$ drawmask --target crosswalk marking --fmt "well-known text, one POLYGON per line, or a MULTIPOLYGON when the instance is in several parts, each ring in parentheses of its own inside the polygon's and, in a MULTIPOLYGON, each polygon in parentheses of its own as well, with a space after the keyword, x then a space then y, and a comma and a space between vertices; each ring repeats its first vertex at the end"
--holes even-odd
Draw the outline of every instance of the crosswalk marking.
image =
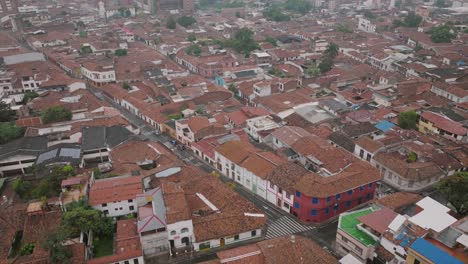
POLYGON ((315 227, 304 225, 287 216, 283 216, 268 226, 267 232, 265 238, 268 239, 283 236, 285 235, 294 234, 314 229, 315 227))

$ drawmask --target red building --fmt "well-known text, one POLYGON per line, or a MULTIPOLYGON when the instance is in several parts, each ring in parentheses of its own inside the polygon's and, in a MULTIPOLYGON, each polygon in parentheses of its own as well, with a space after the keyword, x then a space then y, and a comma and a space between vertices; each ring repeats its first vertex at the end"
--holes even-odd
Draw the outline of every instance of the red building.
POLYGON ((376 180, 367 184, 362 185, 356 188, 350 189, 346 191, 337 191, 339 192, 329 191, 324 197, 323 193, 318 193, 313 191, 307 190, 307 187, 299 188, 301 191, 297 190, 294 197, 294 205, 291 212, 301 220, 308 222, 322 222, 341 213, 368 201, 373 200, 376 186, 376 180))
POLYGON ((377 182, 380 178, 379 171, 366 162, 358 159, 351 154, 340 148, 335 147, 324 140, 314 136, 300 138, 291 148, 299 155, 298 161, 312 172, 303 176, 296 183, 294 187, 295 191, 294 202, 291 212, 301 220, 307 222, 321 222, 368 201, 373 199, 377 182))

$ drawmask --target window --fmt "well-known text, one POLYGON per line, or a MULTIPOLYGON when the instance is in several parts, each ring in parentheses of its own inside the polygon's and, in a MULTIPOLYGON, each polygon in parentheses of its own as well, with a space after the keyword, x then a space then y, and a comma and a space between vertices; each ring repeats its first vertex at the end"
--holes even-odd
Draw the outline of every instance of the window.
POLYGON ((301 193, 298 191, 296 191, 296 197, 301 197, 301 193))
POLYGON ((349 194, 347 195, 352 195, 353 191, 351 190, 350 189, 347 193, 349 194))
POLYGON ((234 238, 234 240, 239 240, 239 235, 235 235, 234 238))
POLYGON ((318 215, 317 214, 317 211, 314 209, 311 210, 311 215, 314 216, 318 215))
POLYGON ((181 233, 185 233, 189 232, 189 229, 187 228, 183 228, 181 231, 181 233))
POLYGON ((294 203, 294 208, 300 209, 298 208, 300 208, 300 204, 297 202, 294 203))
POLYGON ((371 155, 369 154, 367 154, 366 160, 369 161, 371 160, 371 155))
POLYGON ((364 150, 362 149, 361 148, 359 156, 362 158, 363 158, 364 154, 364 150))
POLYGON ((372 194, 370 193, 367 194, 367 199, 371 199, 372 194))
POLYGON ((335 198, 337 199, 335 200, 339 200, 341 198, 341 194, 336 194, 335 198))
POLYGON ((170 232, 171 237, 172 236, 176 235, 176 231, 174 230, 170 232))
POLYGON ((413 264, 420 264, 421 263, 418 259, 414 259, 414 260, 413 264))
POLYGON ((282 193, 282 188, 278 187, 278 193, 282 193))
POLYGON ((328 203, 331 201, 331 197, 327 197, 326 200, 327 204, 328 203))
POLYGON ((318 198, 314 198, 316 197, 312 198, 312 204, 318 204, 318 198))
POLYGON ((324 211, 325 214, 329 214, 329 208, 325 208, 324 211))
POLYGON ((252 237, 257 235, 257 231, 256 230, 252 230, 254 231, 251 231, 251 235, 252 237))
POLYGON ((102 211, 104 212, 104 215, 108 215, 109 213, 109 211, 107 210, 102 211))
POLYGON ((368 187, 371 188, 373 187, 373 183, 369 183, 368 187))
POLYGON ((133 261, 134 264, 139 264, 139 261, 136 257, 133 261))
POLYGON ((119 210, 117 209, 119 208, 115 208, 115 211, 119 210))
POLYGON ((360 186, 360 190, 361 192, 365 190, 365 187, 364 186, 360 186))
POLYGON ((342 237, 342 241, 344 241, 346 243, 349 241, 346 237, 342 236, 341 239, 342 237))
POLYGON ((107 203, 103 203, 102 206, 103 207, 107 207, 107 203))
POLYGON ((211 248, 210 247, 210 242, 204 242, 203 244, 202 242, 199 246, 199 249, 202 250, 211 248))
POLYGON ((129 199, 128 202, 131 203, 134 201, 131 199, 129 199))
POLYGON ((129 206, 129 210, 132 211, 134 210, 134 206, 129 206))
POLYGON ((127 260, 123 262, 125 263, 123 264, 129 264, 129 261, 127 260))
POLYGON ((351 201, 346 201, 346 207, 350 207, 351 205, 351 201))

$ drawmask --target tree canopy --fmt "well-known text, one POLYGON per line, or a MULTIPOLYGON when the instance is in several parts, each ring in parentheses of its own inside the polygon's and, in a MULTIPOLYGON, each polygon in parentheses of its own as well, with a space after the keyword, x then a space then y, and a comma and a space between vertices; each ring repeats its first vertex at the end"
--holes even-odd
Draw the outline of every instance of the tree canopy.
POLYGON ((202 53, 202 49, 201 46, 197 45, 198 44, 194 44, 190 46, 186 49, 186 54, 195 56, 199 57, 202 53))
POLYGON ((285 9, 290 11, 293 12, 298 13, 303 15, 309 12, 312 8, 312 6, 310 2, 306 0, 286 0, 285 4, 284 5, 285 9))
POLYGON ((3 102, 0 102, 0 122, 8 122, 14 120, 16 115, 16 111, 12 110, 11 109, 9 105, 3 102))
POLYGON ((109 235, 113 233, 113 227, 112 220, 104 216, 102 212, 91 207, 82 201, 80 202, 75 202, 68 206, 67 207, 67 211, 63 213, 62 218, 62 225, 73 232, 71 233, 87 232, 91 231, 96 234, 109 235))
POLYGON ((446 25, 442 25, 432 28, 429 32, 432 41, 435 43, 450 43, 452 39, 453 39, 457 36, 456 35, 452 30, 450 26, 446 25))
POLYGON ((442 180, 436 185, 436 188, 448 201, 454 208, 457 213, 463 216, 468 213, 468 172, 459 172, 442 180))
POLYGON ((401 128, 406 129, 415 129, 418 116, 418 114, 413 110, 409 111, 408 111, 400 113, 398 120, 398 124, 401 128))
POLYGON ((125 49, 119 49, 115 50, 115 55, 118 56, 126 56, 127 54, 127 50, 125 49))
POLYGON ((398 20, 394 20, 393 23, 395 26, 404 27, 417 27, 421 24, 422 20, 422 17, 418 15, 413 11, 410 11, 407 16, 402 20, 404 21, 398 20))
POLYGON ((42 113, 42 120, 44 124, 47 124, 57 122, 66 121, 71 120, 72 116, 72 112, 68 109, 62 106, 54 106, 49 108, 42 113))
POLYGON ((326 50, 325 51, 325 55, 333 59, 338 55, 339 51, 339 46, 336 44, 332 42, 328 45, 328 46, 326 50))
POLYGON ((0 144, 4 144, 11 141, 15 139, 21 138, 24 134, 25 130, 23 127, 19 127, 17 126, 12 122, 1 122, 0 125, 0 144))
POLYGON ((253 39, 254 34, 250 29, 246 28, 240 28, 234 35, 228 43, 228 46, 232 48, 237 52, 238 52, 247 56, 249 56, 251 51, 258 49, 259 49, 259 46, 257 42, 253 39))
POLYGON ((191 16, 182 16, 177 19, 177 23, 182 26, 186 28, 193 24, 197 22, 196 19, 191 16))
POLYGON ((333 66, 333 59, 329 57, 324 57, 318 66, 320 72, 324 73, 330 70, 333 66))
POLYGON ((176 29, 177 25, 175 24, 177 24, 175 19, 174 16, 170 15, 172 16, 169 16, 166 23, 166 27, 169 29, 176 29))
POLYGON ((265 39, 265 41, 271 44, 276 47, 278 44, 277 45, 277 40, 274 38, 270 36, 267 36, 265 39))
POLYGON ((267 20, 279 22, 284 21, 288 21, 291 19, 289 15, 284 14, 278 6, 273 6, 263 11, 263 15, 267 20))

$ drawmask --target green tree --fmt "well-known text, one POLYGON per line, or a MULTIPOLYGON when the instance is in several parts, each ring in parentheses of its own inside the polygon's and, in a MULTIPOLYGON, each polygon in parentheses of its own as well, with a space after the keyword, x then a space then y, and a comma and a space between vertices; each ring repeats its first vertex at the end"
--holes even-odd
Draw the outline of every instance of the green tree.
POLYGON ((13 189, 21 198, 25 198, 30 190, 31 186, 31 184, 27 181, 26 181, 21 177, 19 177, 14 180, 13 179, 12 185, 13 189))
POLYGON ((192 33, 193 34, 189 34, 189 36, 187 38, 188 41, 192 42, 196 41, 196 35, 192 33))
POLYGON ((365 12, 364 10, 364 17, 368 19, 374 19, 375 17, 375 16, 370 10, 366 10, 365 12))
POLYGON ((330 42, 326 50, 325 51, 325 56, 329 57, 329 58, 333 59, 337 56, 339 52, 339 48, 338 45, 332 42, 330 42))
POLYGON ((88 54, 92 53, 92 50, 90 46, 82 46, 80 50, 80 53, 83 54, 88 54))
POLYGON ((411 111, 408 111, 400 113, 398 120, 398 124, 401 128, 406 129, 414 129, 417 127, 416 126, 418 115, 414 110, 409 110, 411 111))
POLYGON ((312 8, 312 6, 310 2, 306 0, 286 0, 285 5, 284 3, 284 8, 292 12, 298 13, 303 15, 309 12, 312 8))
POLYGON ((19 127, 14 124, 15 123, 9 122, 1 122, 0 125, 0 144, 4 144, 11 141, 15 139, 21 138, 24 134, 25 130, 23 127, 19 127))
POLYGON ((442 180, 436 185, 436 188, 447 200, 454 208, 457 213, 463 216, 468 213, 468 172, 459 172, 442 180))
POLYGON ((79 33, 80 38, 87 38, 88 34, 87 31, 81 30, 79 33))
POLYGON ((166 23, 166 27, 169 29, 176 29, 177 24, 175 19, 174 16, 170 15, 172 16, 169 16, 166 23))
POLYGON ((128 8, 125 12, 124 16, 126 17, 130 17, 131 16, 131 12, 128 8))
POLYGON ((202 50, 201 46, 197 45, 198 44, 194 44, 190 46, 186 49, 186 54, 196 56, 198 57, 201 56, 202 52, 202 50))
POLYGON ((238 11, 237 10, 235 14, 236 18, 242 18, 243 17, 241 13, 238 11))
POLYGON ((254 34, 250 29, 246 28, 241 28, 236 32, 231 40, 230 40, 228 45, 236 51, 247 56, 249 56, 251 51, 256 50, 254 49, 259 49, 259 45, 256 42, 253 37, 254 34))
POLYGON ((456 35, 448 25, 442 25, 434 27, 429 31, 429 32, 431 39, 434 43, 450 43, 452 39, 453 39, 457 36, 456 35))
POLYGON ((337 24, 335 28, 336 31, 346 33, 352 33, 353 31, 349 29, 346 25, 341 24, 337 24))
POLYGON ((436 0, 434 4, 435 6, 439 8, 443 8, 447 6, 446 5, 445 0, 436 0))
POLYGON ((130 90, 131 87, 130 86, 127 82, 123 82, 122 84, 122 88, 126 90, 130 90))
POLYGON ((315 77, 319 76, 321 72, 320 68, 314 65, 312 66, 311 66, 306 70, 306 74, 311 77, 315 77))
POLYGON ((71 230, 72 233, 87 232, 91 231, 97 235, 109 235, 113 233, 113 227, 112 220, 106 217, 99 211, 93 208, 88 205, 79 205, 75 206, 71 205, 73 206, 68 207, 66 212, 62 216, 63 220, 63 225, 71 230))
POLYGON ((33 99, 39 96, 36 92, 28 91, 24 93, 24 96, 22 101, 21 104, 26 104, 33 99))
POLYGON ((290 16, 287 15, 283 13, 279 7, 275 6, 273 6, 263 11, 263 15, 267 20, 279 22, 284 21, 288 21, 291 19, 290 16))
POLYGON ((77 27, 81 28, 85 28, 86 26, 84 22, 82 21, 78 21, 77 23, 77 27))
POLYGON ((55 230, 49 233, 42 243, 42 247, 50 252, 50 259, 51 263, 57 264, 62 263, 70 263, 70 258, 72 257, 72 253, 70 249, 62 244, 69 239, 71 235, 69 230, 61 226, 55 230))
POLYGON ((327 56, 324 58, 323 58, 318 67, 321 70, 319 71, 323 73, 327 72, 332 69, 333 65, 333 59, 327 56))
POLYGON ((23 245, 20 251, 20 255, 22 256, 29 255, 33 253, 35 247, 33 243, 25 243, 27 244, 23 245))
POLYGON ((116 49, 115 51, 115 55, 118 56, 126 56, 127 54, 127 50, 125 49, 116 49))
POLYGON ((66 121, 71 120, 72 116, 72 112, 68 109, 62 106, 54 106, 45 110, 42 114, 42 120, 44 124, 47 124, 57 122, 66 121))
POLYGON ((9 105, 1 101, 0 102, 0 122, 8 122, 14 120, 16 116, 16 111, 11 109, 9 105))
POLYGON ((418 157, 416 153, 414 152, 410 152, 409 154, 408 152, 407 161, 408 163, 412 163, 417 161, 418 157))
POLYGON ((421 24, 422 20, 422 17, 418 15, 413 11, 410 11, 407 16, 406 16, 404 20, 404 25, 405 23, 406 27, 417 27, 421 24))
POLYGON ((186 28, 196 23, 196 19, 191 16, 182 16, 177 19, 177 23, 182 26, 186 28))
POLYGON ((278 44, 277 45, 277 40, 274 38, 270 36, 268 36, 265 38, 265 42, 267 42, 271 44, 276 47, 278 44))

